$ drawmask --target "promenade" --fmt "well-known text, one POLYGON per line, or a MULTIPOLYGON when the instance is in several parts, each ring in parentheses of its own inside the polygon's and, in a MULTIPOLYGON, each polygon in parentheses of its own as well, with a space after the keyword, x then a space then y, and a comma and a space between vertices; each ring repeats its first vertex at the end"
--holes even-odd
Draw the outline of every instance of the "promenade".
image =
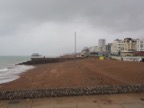
POLYGON ((0 101, 0 108, 144 108, 144 94, 118 94, 116 95, 103 95, 87 96, 69 97, 64 97, 48 98, 32 99, 16 100, 12 100, 0 101))

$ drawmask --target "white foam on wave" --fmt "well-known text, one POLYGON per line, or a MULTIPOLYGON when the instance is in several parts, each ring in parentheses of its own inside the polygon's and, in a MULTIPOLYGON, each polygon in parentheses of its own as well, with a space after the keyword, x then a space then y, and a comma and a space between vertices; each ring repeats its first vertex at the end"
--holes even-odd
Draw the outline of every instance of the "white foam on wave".
POLYGON ((0 69, 0 72, 4 72, 8 70, 8 68, 2 68, 4 69, 0 69))
POLYGON ((0 77, 0 84, 7 83, 15 80, 19 78, 19 76, 15 76, 17 75, 13 76, 10 76, 0 77))
POLYGON ((0 74, 0 84, 5 83, 9 83, 7 82, 13 81, 19 78, 20 76, 19 75, 24 72, 25 72, 30 69, 34 68, 34 66, 30 66, 20 65, 16 65, 16 66, 9 68, 1 69, 0 74))

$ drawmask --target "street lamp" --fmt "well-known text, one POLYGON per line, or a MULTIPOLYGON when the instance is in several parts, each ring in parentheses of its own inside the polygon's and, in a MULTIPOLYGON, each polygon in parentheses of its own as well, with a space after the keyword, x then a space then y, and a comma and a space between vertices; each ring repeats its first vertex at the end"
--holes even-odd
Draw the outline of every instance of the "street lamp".
POLYGON ((76 40, 77 42, 76 33, 75 31, 75 38, 74 36, 75 40, 74 38, 75 42, 75 57, 76 59, 76 55, 77 51, 76 52, 77 48, 77 45, 76 40))

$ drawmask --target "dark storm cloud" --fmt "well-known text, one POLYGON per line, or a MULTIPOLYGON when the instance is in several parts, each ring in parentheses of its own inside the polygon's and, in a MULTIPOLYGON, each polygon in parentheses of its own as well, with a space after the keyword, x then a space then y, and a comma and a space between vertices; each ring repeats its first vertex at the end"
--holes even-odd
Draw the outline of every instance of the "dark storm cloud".
POLYGON ((124 32, 124 31, 128 32, 139 31, 144 30, 144 5, 144 1, 142 0, 0 0, 0 36, 5 35, 7 35, 13 33, 18 30, 18 29, 22 24, 26 24, 30 25, 32 23, 41 24, 39 23, 52 22, 63 22, 61 23, 69 22, 75 19, 80 18, 88 20, 90 24, 91 24, 95 27, 98 27, 102 29, 109 30, 113 32, 124 32))

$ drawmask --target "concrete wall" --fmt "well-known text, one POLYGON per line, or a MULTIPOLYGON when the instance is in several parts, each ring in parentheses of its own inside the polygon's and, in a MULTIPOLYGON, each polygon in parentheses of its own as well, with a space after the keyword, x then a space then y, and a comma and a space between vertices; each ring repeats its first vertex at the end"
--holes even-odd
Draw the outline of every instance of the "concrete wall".
POLYGON ((144 57, 122 57, 116 56, 112 56, 113 59, 119 60, 122 61, 120 60, 125 61, 133 61, 140 62, 143 58, 144 60, 144 57))
POLYGON ((129 85, 125 86, 106 86, 92 87, 88 87, 72 88, 63 88, 47 89, 39 89, 23 90, 17 90, 0 91, 0 100, 4 100, 21 99, 38 98, 55 97, 71 96, 75 96, 90 95, 96 95, 113 94, 117 94, 134 93, 144 93, 144 85, 129 85))
POLYGON ((112 56, 110 57, 117 60, 121 60, 121 57, 117 56, 112 56))

